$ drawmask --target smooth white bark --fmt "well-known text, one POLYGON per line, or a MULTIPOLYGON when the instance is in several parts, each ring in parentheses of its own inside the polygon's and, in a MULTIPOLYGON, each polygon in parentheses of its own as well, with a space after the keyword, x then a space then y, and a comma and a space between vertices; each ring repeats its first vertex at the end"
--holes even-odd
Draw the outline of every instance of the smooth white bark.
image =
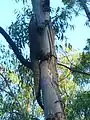
POLYGON ((45 22, 45 21, 49 21, 49 12, 43 12, 42 7, 43 0, 31 0, 32 2, 33 10, 36 17, 37 23, 39 27, 43 27, 45 22))

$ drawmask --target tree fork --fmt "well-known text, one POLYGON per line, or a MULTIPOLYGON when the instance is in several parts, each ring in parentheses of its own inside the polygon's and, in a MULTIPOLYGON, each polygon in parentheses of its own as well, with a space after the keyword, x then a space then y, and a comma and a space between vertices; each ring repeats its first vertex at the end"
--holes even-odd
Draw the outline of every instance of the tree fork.
POLYGON ((32 66, 31 62, 30 62, 24 58, 20 52, 19 51, 18 47, 16 45, 10 37, 1 26, 0 28, 0 32, 4 37, 8 43, 11 47, 16 56, 20 61, 23 65, 32 70, 32 66))
MULTIPOLYGON (((18 61, 19 59, 21 63, 26 67, 32 70, 32 72, 34 67, 37 68, 36 66, 39 65, 37 61, 33 62, 36 64, 32 64, 32 62, 30 62, 23 57, 21 53, 20 53, 18 48, 10 37, 1 26, 0 28, 0 32, 4 37, 8 43, 11 47, 13 51, 18 59, 18 61)), ((37 101, 39 105, 40 105, 43 110, 44 108, 40 99, 41 99, 39 95, 40 95, 38 91, 38 93, 36 96, 37 101)), ((39 89, 37 85, 36 88, 36 89, 39 89)), ((36 76, 37 78, 37 73, 36 76)), ((35 70, 37 70, 36 68, 35 70)), ((35 71, 34 73, 36 73, 35 71)), ((39 79, 38 77, 37 79, 39 79)), ((35 90, 37 91, 39 90, 35 90)), ((39 69, 39 68, 38 67, 38 69, 39 69)), ((35 77, 35 79, 36 79, 36 78, 35 77)), ((37 80, 37 82, 38 82, 38 81, 37 80)))
MULTIPOLYGON (((42 28, 43 31, 42 32, 41 46, 45 55, 47 55, 47 53, 51 53, 50 54, 50 58, 49 56, 48 59, 43 59, 43 62, 42 59, 40 59, 42 62, 40 62, 40 79, 43 98, 44 109, 45 119, 52 119, 52 118, 60 120, 65 120, 65 117, 63 109, 58 96, 57 93, 57 87, 55 83, 56 81, 56 84, 58 80, 57 71, 55 70, 56 66, 56 61, 55 61, 56 59, 53 54, 51 54, 55 52, 54 45, 52 41, 53 40, 54 42, 54 39, 51 39, 51 30, 49 28, 48 24, 45 23, 50 23, 50 13, 46 11, 43 10, 42 5, 43 1, 46 2, 43 0, 32 0, 33 11, 34 11, 36 21, 37 25, 38 28, 42 28), (47 48, 48 45, 48 50, 47 48), (53 48, 53 52, 52 50, 53 48), (59 102, 56 102, 57 101, 59 102)), ((50 3, 50 0, 49 1, 50 3)))

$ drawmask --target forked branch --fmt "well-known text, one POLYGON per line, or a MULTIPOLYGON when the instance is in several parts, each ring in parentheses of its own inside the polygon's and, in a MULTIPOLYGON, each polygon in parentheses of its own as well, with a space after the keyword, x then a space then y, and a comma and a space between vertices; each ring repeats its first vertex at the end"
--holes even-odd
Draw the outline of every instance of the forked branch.
POLYGON ((83 71, 71 68, 63 64, 59 63, 57 63, 57 64, 66 68, 75 73, 75 72, 78 73, 90 76, 90 73, 87 73, 83 71))
POLYGON ((18 48, 10 37, 1 26, 0 28, 0 32, 4 37, 8 43, 11 47, 16 56, 20 61, 23 65, 30 69, 32 69, 32 65, 31 62, 30 62, 24 58, 22 54, 20 53, 18 48))

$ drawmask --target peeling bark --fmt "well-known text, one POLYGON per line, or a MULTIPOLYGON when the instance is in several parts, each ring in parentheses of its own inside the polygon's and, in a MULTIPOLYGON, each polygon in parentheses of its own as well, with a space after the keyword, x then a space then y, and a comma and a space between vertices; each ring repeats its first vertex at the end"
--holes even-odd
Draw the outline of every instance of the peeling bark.
POLYGON ((42 60, 40 57, 39 61, 40 69, 39 73, 40 71, 40 85, 41 87, 43 100, 44 108, 45 119, 52 119, 65 120, 65 116, 61 101, 61 98, 59 97, 58 88, 58 78, 56 66, 56 56, 54 44, 54 35, 52 28, 49 27, 50 23, 50 15, 49 11, 47 12, 48 11, 43 11, 42 6, 42 2, 46 2, 43 0, 32 0, 33 11, 34 11, 36 21, 37 25, 37 28, 42 28, 42 33, 41 31, 40 36, 42 36, 40 40, 41 40, 40 43, 40 49, 43 49, 43 54, 44 52, 46 56, 47 55, 49 51, 49 54, 48 59, 45 59, 44 55, 42 60), (46 22, 47 21, 49 22, 46 22))
MULTIPOLYGON (((40 66, 41 70, 41 84, 43 99, 44 105, 44 109, 45 117, 46 119, 50 119, 55 118, 53 119, 57 118, 61 120, 65 120, 64 112, 60 101, 57 88, 57 84, 56 83, 58 82, 57 73, 54 68, 56 67, 54 66, 53 66, 53 61, 52 59, 51 63, 48 61, 43 61, 40 66), (49 66, 51 65, 52 67, 49 66)), ((55 65, 57 63, 54 64, 55 65)))

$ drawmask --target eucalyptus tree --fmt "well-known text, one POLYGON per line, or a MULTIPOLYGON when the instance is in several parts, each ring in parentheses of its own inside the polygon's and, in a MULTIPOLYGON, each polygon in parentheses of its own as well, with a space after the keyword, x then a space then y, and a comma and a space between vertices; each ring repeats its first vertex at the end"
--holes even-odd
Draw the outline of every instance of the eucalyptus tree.
MULTIPOLYGON (((12 36, 13 40, 10 37, 4 30, 1 26, 0 29, 0 33, 4 36, 6 40, 9 44, 14 52, 16 56, 24 66, 31 70, 32 70, 34 77, 34 86, 35 90, 36 98, 39 104, 44 111, 45 119, 53 119, 64 120, 66 119, 65 114, 65 112, 62 103, 61 97, 58 91, 58 75, 56 66, 57 64, 57 58, 54 44, 55 40, 55 34, 59 39, 63 39, 63 37, 64 33, 68 26, 67 21, 66 23, 67 18, 71 19, 72 18, 68 15, 72 12, 67 8, 71 8, 70 7, 71 2, 69 5, 70 6, 63 9, 62 8, 62 12, 59 16, 58 11, 61 9, 58 7, 56 12, 56 16, 51 19, 50 16, 50 10, 51 12, 50 5, 50 0, 32 0, 32 2, 33 12, 24 11, 28 14, 29 14, 28 20, 30 21, 29 24, 25 24, 24 22, 24 25, 26 25, 26 29, 23 25, 21 26, 20 26, 22 21, 23 23, 25 20, 24 16, 18 23, 18 19, 13 26, 13 22, 9 29, 9 31, 12 36), (30 48, 30 54, 29 59, 23 57, 24 51, 23 54, 21 49, 23 45, 25 48, 25 44, 23 43, 27 43, 29 48, 30 48), (16 34, 17 32, 17 35, 20 31, 19 38, 16 34), (25 38, 22 36, 26 34, 27 35, 25 38), (15 41, 16 38, 16 43, 15 41), (61 31, 61 35, 60 33, 61 31)), ((65 67, 73 72, 76 72, 76 70, 61 64, 58 64, 65 67)), ((77 72, 81 72, 82 74, 82 70, 77 72)), ((69 2, 70 1, 67 2, 67 6, 69 2)), ((25 2, 25 0, 22 1, 25 2)))
MULTIPOLYGON (((30 53, 31 61, 26 60, 22 55, 21 52, 16 45, 12 40, 8 34, 0 27, 0 32, 5 38, 20 61, 21 63, 33 71, 34 75, 34 80, 36 97, 39 104, 44 110, 45 118, 48 119, 55 119, 57 118, 61 120, 64 120, 65 118, 63 107, 61 104, 60 97, 57 90, 57 85, 58 79, 56 67, 56 56, 54 44, 54 38, 55 34, 54 31, 51 26, 50 13, 50 2, 48 1, 37 0, 35 1, 32 0, 33 11, 33 15, 30 22, 29 27, 29 37, 30 49, 30 53), (40 99, 40 91, 42 91, 42 102, 40 99)), ((21 45, 19 44, 18 44, 19 46, 21 45)))

